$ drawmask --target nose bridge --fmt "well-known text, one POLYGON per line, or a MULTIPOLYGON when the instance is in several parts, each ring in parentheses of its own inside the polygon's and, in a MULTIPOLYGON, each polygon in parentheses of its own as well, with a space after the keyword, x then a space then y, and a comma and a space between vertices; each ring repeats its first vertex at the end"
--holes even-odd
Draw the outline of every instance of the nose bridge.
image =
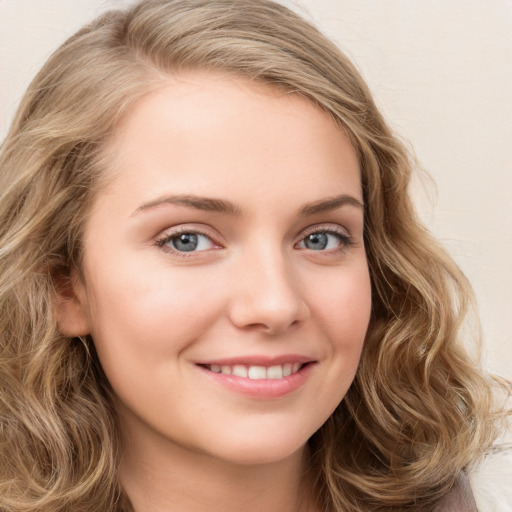
POLYGON ((254 248, 241 255, 237 274, 234 278, 236 282, 235 292, 232 298, 231 317, 233 323, 239 327, 248 328, 258 328, 270 333, 275 333, 295 324, 304 318, 307 308, 300 291, 300 287, 294 274, 292 261, 279 244, 261 244, 258 248, 254 248))

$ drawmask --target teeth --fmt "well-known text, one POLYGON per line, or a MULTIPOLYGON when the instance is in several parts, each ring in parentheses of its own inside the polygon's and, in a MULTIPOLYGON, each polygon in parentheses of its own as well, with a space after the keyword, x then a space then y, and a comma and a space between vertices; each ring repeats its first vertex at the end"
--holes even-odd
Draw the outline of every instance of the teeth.
POLYGON ((267 371, 267 378, 270 379, 279 379, 283 378, 283 367, 278 365, 279 366, 273 366, 268 368, 267 371))
POLYGON ((265 367, 257 366, 250 366, 247 373, 249 378, 257 380, 264 379, 267 377, 267 371, 265 367))
POLYGON ((270 367, 237 365, 232 366, 224 365, 215 365, 215 364, 208 366, 208 369, 213 372, 218 373, 256 380, 271 379, 281 379, 298 372, 303 365, 300 363, 286 363, 282 365, 275 365, 270 367))
POLYGON ((232 372, 231 368, 232 367, 223 365, 222 367, 221 365, 221 373, 228 375, 230 375, 232 372))
POLYGON ((242 365, 234 365, 232 371, 232 375, 239 377, 247 378, 248 374, 248 372, 247 367, 246 367, 242 365))

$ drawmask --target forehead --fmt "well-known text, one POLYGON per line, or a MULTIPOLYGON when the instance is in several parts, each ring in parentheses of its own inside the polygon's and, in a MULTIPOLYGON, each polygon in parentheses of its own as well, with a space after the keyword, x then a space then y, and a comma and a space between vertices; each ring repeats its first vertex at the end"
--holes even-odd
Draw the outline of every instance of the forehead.
POLYGON ((230 75, 201 72, 191 72, 171 79, 160 88, 139 100, 119 125, 109 146, 112 161, 108 171, 112 174, 111 188, 134 187, 140 191, 155 178, 155 189, 147 192, 149 196, 157 194, 157 187, 171 187, 173 193, 190 193, 190 187, 194 187, 194 193, 221 196, 227 193, 235 181, 244 181, 249 188, 267 180, 273 187, 293 193, 294 185, 309 182, 312 194, 324 194, 337 182, 341 188, 349 187, 352 194, 360 196, 359 164, 357 155, 344 132, 322 109, 301 95, 281 88, 230 75), (162 183, 163 173, 168 177, 167 184, 162 183))

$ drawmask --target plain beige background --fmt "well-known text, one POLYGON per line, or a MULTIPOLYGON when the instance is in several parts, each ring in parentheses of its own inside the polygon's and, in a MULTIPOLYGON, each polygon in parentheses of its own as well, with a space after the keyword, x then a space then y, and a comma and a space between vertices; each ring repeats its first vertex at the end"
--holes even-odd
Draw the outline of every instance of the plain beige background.
MULTIPOLYGON (((283 0, 313 20, 354 60, 369 84, 381 109, 395 130, 414 147, 420 164, 434 177, 438 189, 418 183, 415 194, 420 213, 431 230, 441 238, 473 283, 480 307, 486 343, 487 367, 512 379, 512 129, 512 0, 302 0, 296 4, 283 0)), ((25 88, 51 51, 84 23, 105 9, 126 6, 129 0, 0 0, 0 141, 4 138, 11 118, 25 88)))

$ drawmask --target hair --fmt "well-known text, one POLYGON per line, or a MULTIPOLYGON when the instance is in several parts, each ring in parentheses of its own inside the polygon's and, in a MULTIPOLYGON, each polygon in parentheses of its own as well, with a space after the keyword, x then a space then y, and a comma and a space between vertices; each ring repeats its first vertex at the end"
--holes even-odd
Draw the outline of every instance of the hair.
POLYGON ((123 11, 107 12, 68 39, 50 58, 29 86, 0 152, 0 511, 80 511, 117 512, 129 510, 116 476, 121 450, 109 386, 90 339, 69 339, 59 332, 55 311, 56 295, 66 293, 71 268, 80 269, 83 230, 94 194, 102 185, 103 170, 108 166, 108 143, 121 120, 139 98, 165 85, 169 77, 188 70, 222 71, 302 95, 325 110, 347 133, 359 156, 365 205, 365 242, 372 285, 372 315, 356 379, 336 411, 310 440, 315 490, 324 511, 432 510, 453 485, 458 475, 491 448, 506 412, 493 401, 493 382, 466 353, 462 321, 472 306, 471 289, 463 274, 417 219, 408 192, 413 165, 408 152, 383 120, 362 77, 340 50, 308 22, 281 5, 265 0, 148 0, 123 11))

